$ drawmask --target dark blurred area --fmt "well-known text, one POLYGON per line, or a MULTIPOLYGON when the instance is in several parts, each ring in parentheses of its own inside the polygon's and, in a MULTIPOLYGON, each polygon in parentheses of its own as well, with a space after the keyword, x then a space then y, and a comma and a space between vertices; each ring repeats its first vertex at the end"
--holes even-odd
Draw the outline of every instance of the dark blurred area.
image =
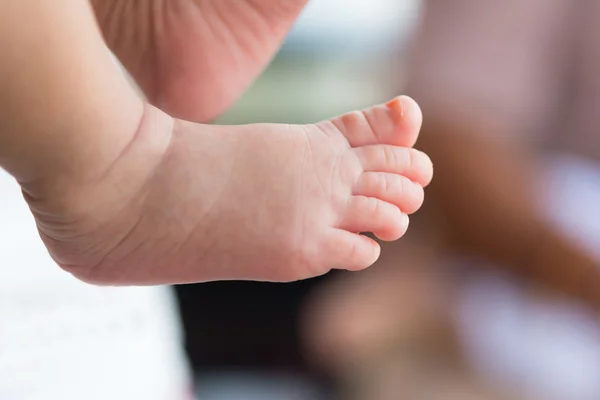
POLYGON ((437 173, 423 209, 412 218, 409 233, 401 242, 385 244, 381 260, 363 273, 336 273, 311 281, 282 285, 240 282, 223 282, 178 287, 187 340, 187 349, 198 376, 199 398, 209 400, 270 399, 412 400, 427 399, 485 400, 497 399, 591 400, 600 398, 600 327, 596 313, 600 303, 600 113, 600 44, 600 2, 560 0, 487 0, 363 1, 321 0, 312 2, 277 59, 241 101, 218 123, 284 122, 305 124, 384 101, 401 92, 413 96, 423 108, 425 123, 417 147, 431 155, 437 173))

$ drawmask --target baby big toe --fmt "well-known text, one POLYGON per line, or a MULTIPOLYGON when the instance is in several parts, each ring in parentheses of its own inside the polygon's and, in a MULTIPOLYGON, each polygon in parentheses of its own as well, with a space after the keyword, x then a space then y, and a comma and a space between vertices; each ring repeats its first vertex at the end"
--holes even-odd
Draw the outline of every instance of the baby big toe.
POLYGON ((412 147, 417 140, 422 121, 422 116, 420 108, 414 100, 406 96, 400 96, 385 104, 375 106, 365 110, 347 113, 330 121, 346 138, 352 147, 356 147, 374 144, 387 144, 408 147, 412 147))

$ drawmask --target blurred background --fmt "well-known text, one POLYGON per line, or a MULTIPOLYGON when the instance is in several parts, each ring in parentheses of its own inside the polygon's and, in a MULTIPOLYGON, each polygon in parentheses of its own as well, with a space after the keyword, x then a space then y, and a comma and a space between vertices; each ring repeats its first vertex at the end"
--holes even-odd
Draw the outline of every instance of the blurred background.
POLYGON ((431 155, 437 172, 422 210, 412 217, 408 235, 397 243, 383 244, 382 257, 375 266, 361 273, 336 272, 317 279, 285 285, 242 282, 221 282, 176 287, 178 309, 169 288, 108 289, 87 287, 55 268, 36 235, 35 228, 17 187, 7 175, 0 175, 0 267, 0 281, 0 399, 187 399, 188 394, 203 400, 600 400, 600 193, 600 33, 600 2, 563 0, 312 0, 273 63, 239 102, 216 123, 235 124, 258 122, 310 123, 385 101, 398 94, 410 94, 423 107, 424 125, 417 147, 431 155))

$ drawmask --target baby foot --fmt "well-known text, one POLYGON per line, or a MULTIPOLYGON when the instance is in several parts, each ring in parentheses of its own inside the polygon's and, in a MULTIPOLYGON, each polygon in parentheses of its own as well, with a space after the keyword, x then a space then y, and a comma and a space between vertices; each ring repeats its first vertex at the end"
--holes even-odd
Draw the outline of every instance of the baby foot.
POLYGON ((135 138, 115 163, 91 183, 61 189, 52 201, 28 198, 43 238, 55 260, 80 279, 97 284, 161 284, 233 279, 272 281, 290 281, 322 275, 333 269, 363 270, 377 260, 380 250, 378 243, 359 233, 372 232, 382 240, 396 240, 404 234, 408 225, 408 214, 415 212, 423 202, 423 189, 432 179, 432 163, 425 154, 410 148, 417 138, 422 116, 418 107, 410 98, 402 97, 382 105, 314 125, 297 126, 264 124, 243 126, 209 126, 174 120, 156 109, 149 107, 135 138))
POLYGON ((140 1, 122 0, 93 0, 92 4, 107 43, 138 82, 151 102, 176 117, 199 122, 210 121, 223 112, 231 105, 268 63, 308 0, 167 0, 140 1))

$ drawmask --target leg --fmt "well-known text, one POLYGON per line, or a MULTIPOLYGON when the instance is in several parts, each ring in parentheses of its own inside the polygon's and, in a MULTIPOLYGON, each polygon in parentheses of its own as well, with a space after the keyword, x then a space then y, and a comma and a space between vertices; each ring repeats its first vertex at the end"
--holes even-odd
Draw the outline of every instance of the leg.
POLYGON ((0 40, 8 58, 0 64, 1 110, 0 163, 19 179, 42 236, 54 259, 63 267, 86 281, 111 284, 160 284, 224 279, 295 280, 324 274, 332 268, 363 269, 379 258, 379 244, 357 233, 371 231, 384 240, 397 240, 407 230, 408 215, 419 208, 432 174, 432 163, 425 154, 412 149, 422 120, 419 108, 410 98, 397 98, 390 103, 314 125, 259 125, 232 127, 198 125, 175 119, 139 100, 114 66, 96 28, 89 3, 76 0, 61 2, 60 7, 41 6, 31 15, 29 2, 12 0, 0 4, 0 40))

